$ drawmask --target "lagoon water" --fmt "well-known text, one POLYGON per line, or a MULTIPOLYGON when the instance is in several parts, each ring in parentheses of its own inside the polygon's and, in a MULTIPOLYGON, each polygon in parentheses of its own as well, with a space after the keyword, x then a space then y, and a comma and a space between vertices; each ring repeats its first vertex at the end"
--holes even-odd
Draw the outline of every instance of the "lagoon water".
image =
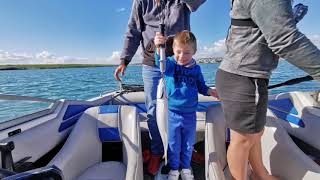
MULTIPOLYGON (((22 70, 0 71, 0 94, 7 94, 29 96, 39 97, 53 99, 63 99, 86 100, 98 96, 102 93, 111 91, 118 90, 118 85, 112 76, 116 67, 97 67, 95 68, 81 68, 59 69, 33 70, 22 70)), ((31 103, 25 103, 2 101, 0 99, 0 122, 2 122, 12 118, 33 112, 40 108, 46 107, 47 105, 31 103)), ((274 71, 269 85, 280 83, 295 78, 305 76, 305 73, 285 61, 280 61, 278 68, 274 71)), ((311 81, 270 90, 270 94, 292 91, 307 91, 320 90, 320 83, 314 81, 311 81)), ((130 66, 129 64, 122 82, 128 84, 143 84, 141 73, 141 66, 130 66)), ((215 81, 215 74, 219 64, 201 64, 202 71, 207 84, 214 85, 215 81)))

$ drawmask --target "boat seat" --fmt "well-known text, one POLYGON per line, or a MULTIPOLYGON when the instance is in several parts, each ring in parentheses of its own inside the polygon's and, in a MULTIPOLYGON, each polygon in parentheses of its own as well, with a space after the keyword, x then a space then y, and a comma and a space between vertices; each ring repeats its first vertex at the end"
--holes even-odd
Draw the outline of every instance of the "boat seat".
POLYGON ((222 110, 221 106, 216 106, 214 107, 209 107, 206 114, 205 137, 205 176, 207 180, 225 180, 226 178, 224 172, 227 166, 226 151, 226 132, 227 132, 222 110))
POLYGON ((68 180, 78 179, 82 180, 93 179, 104 179, 127 180, 139 180, 143 179, 143 171, 141 149, 141 144, 140 129, 137 109, 135 107, 123 105, 107 105, 105 106, 95 107, 87 109, 81 117, 75 126, 63 147, 49 164, 57 166, 63 173, 65 179, 68 180), (111 142, 109 143, 120 142, 122 145, 122 161, 109 161, 103 162, 102 154, 103 144, 111 142))
POLYGON ((112 162, 104 162, 96 164, 95 165, 90 167, 79 177, 77 179, 83 180, 94 179, 101 179, 101 177, 108 179, 116 180, 117 179, 126 179, 126 167, 123 163, 115 161, 110 161, 112 162))
POLYGON ((282 126, 277 118, 272 112, 273 111, 268 110, 267 116, 267 120, 264 133, 261 140, 262 144, 262 148, 263 160, 266 167, 271 173, 285 180, 311 180, 320 179, 320 166, 315 162, 307 155, 297 146, 289 135, 286 129, 282 126))
POLYGON ((319 104, 314 98, 311 93, 303 92, 290 92, 288 93, 282 93, 277 95, 271 96, 271 100, 269 102, 269 109, 271 109, 274 115, 275 115, 280 119, 279 123, 292 135, 300 139, 302 139, 308 144, 320 150, 320 141, 317 139, 319 138, 318 131, 320 128, 320 109, 319 104))
MULTIPOLYGON (((267 121, 261 143, 262 149, 263 161, 268 171, 284 180, 309 180, 320 179, 320 166, 317 164, 297 147, 287 132, 279 123, 275 116, 268 109, 267 121)), ((205 165, 206 173, 205 175, 207 180, 227 180, 231 179, 226 156, 226 140, 228 135, 221 107, 210 107, 207 112, 205 132, 205 165)))

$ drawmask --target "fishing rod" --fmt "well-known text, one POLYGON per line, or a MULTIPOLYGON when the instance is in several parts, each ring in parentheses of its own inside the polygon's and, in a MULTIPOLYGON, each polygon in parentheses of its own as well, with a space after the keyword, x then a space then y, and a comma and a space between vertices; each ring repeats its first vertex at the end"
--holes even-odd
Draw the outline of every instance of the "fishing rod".
POLYGON ((290 80, 277 84, 268 86, 268 89, 271 89, 283 86, 298 84, 299 83, 308 81, 313 80, 313 77, 309 75, 306 76, 297 78, 295 78, 290 80))
MULTIPOLYGON (((272 89, 277 88, 282 86, 293 85, 298 84, 304 82, 311 81, 309 80, 314 80, 312 76, 308 75, 307 76, 291 79, 284 82, 268 86, 268 89, 272 89)), ((215 87, 215 84, 209 84, 209 87, 215 87)))
MULTIPOLYGON (((165 67, 166 61, 165 63, 166 59, 165 44, 161 44, 160 47, 160 53, 159 51, 160 58, 159 62, 160 66, 160 71, 163 78, 165 72, 166 66, 165 67)), ((160 28, 160 32, 162 36, 165 36, 165 12, 164 14, 165 6, 165 2, 164 0, 160 0, 160 11, 161 9, 160 18, 160 22, 159 26, 160 28)))

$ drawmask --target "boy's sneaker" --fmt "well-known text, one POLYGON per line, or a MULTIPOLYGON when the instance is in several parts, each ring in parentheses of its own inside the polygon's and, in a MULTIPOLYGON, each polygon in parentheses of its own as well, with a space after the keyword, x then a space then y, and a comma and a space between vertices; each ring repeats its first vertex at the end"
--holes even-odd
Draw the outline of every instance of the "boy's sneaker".
POLYGON ((152 175, 156 175, 158 171, 160 166, 161 156, 159 155, 151 155, 151 156, 148 167, 148 173, 150 173, 152 175))
POLYGON ((184 180, 194 180, 194 177, 192 171, 189 169, 182 169, 181 172, 181 179, 184 180))
POLYGON ((170 170, 169 174, 168 175, 168 180, 179 180, 179 176, 180 174, 178 170, 170 170))

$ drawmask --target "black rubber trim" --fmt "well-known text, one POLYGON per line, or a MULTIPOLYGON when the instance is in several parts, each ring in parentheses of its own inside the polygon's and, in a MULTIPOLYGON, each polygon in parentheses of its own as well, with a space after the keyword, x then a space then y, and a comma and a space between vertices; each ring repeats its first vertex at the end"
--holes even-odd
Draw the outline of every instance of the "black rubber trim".
POLYGON ((251 18, 247 19, 233 19, 232 17, 231 21, 231 25, 236 26, 245 26, 254 27, 258 27, 255 23, 251 18))

